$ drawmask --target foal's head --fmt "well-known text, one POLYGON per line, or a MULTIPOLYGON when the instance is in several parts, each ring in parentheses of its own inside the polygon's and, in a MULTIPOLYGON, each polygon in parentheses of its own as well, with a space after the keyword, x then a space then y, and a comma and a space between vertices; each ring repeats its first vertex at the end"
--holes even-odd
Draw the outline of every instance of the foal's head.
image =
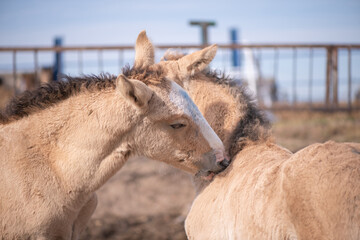
MULTIPOLYGON (((221 171, 229 164, 225 158, 224 147, 221 141, 204 118, 185 90, 184 90, 175 82, 175 78, 187 78, 187 73, 180 76, 173 76, 169 74, 170 70, 168 66, 161 64, 154 64, 154 50, 144 31, 139 36, 136 43, 136 55, 134 67, 131 69, 125 69, 122 75, 117 78, 117 87, 122 96, 135 108, 140 112, 145 113, 145 117, 140 125, 136 128, 135 132, 137 154, 146 157, 162 161, 189 172, 204 176, 221 171)), ((189 74, 194 71, 199 71, 197 60, 189 59, 188 65, 194 65, 189 74)), ((211 60, 202 60, 209 63, 211 60)))
MULTIPOLYGON (((269 130, 269 122, 260 109, 259 109, 245 86, 218 72, 207 69, 201 72, 194 74, 189 78, 178 79, 178 84, 182 86, 187 90, 194 101, 211 126, 223 142, 231 158, 244 148, 248 144, 252 142, 267 141, 270 135, 269 130)), ((216 45, 207 47, 201 51, 186 55, 178 51, 168 50, 163 57, 163 65, 176 66, 179 62, 186 63, 188 58, 195 58, 199 55, 206 55, 210 53, 214 54, 216 51, 216 45)), ((173 73, 181 74, 181 72, 186 72, 187 68, 184 67, 172 68, 173 73)))

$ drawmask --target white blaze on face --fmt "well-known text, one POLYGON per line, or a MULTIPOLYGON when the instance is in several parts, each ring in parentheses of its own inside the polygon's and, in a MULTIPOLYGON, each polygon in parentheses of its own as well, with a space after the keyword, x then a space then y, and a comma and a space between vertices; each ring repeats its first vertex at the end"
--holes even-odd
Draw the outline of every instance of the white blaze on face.
POLYGON ((177 83, 171 82, 172 86, 170 94, 170 101, 179 109, 183 111, 186 115, 190 116, 193 120, 199 127, 202 134, 209 144, 212 149, 221 150, 225 150, 222 142, 203 116, 200 111, 184 89, 180 87, 177 83))

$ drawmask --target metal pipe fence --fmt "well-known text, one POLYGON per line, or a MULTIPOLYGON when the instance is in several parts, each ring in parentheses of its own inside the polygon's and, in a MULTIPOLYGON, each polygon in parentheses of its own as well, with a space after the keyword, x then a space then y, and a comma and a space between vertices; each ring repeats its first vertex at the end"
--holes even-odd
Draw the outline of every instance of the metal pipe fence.
MULTIPOLYGON (((273 80, 272 84, 288 89, 284 93, 285 97, 273 100, 270 105, 265 103, 263 99, 258 98, 260 105, 265 108, 272 109, 352 110, 360 109, 359 99, 360 95, 360 73, 356 72, 360 67, 360 59, 358 55, 360 51, 360 44, 232 44, 228 45, 218 44, 219 52, 213 65, 229 74, 235 70, 231 65, 230 51, 235 50, 241 51, 250 50, 252 54, 257 74, 256 84, 258 88, 269 78, 273 80), (346 81, 339 82, 339 67, 346 70, 346 81), (315 66, 319 50, 324 60, 320 68, 315 66), (324 75, 322 82, 316 81, 316 74, 324 75), (317 85, 323 88, 323 93, 316 89, 317 85), (269 60, 271 66, 266 71, 266 64, 269 60), (304 63, 301 58, 307 58, 308 64, 304 63), (281 77, 287 72, 292 72, 286 77, 281 77), (346 62, 338 61, 345 56, 346 62), (307 75, 303 72, 307 64, 307 75), (307 91, 300 90, 306 87, 307 91), (272 52, 269 58, 269 50, 272 52), (343 89, 346 84, 347 90, 343 89)), ((19 66, 19 53, 33 53, 32 71, 27 68, 26 72, 33 72, 35 82, 39 82, 41 64, 38 56, 43 53, 76 53, 68 65, 78 69, 74 74, 81 74, 85 73, 86 62, 84 54, 95 53, 97 69, 93 66, 92 73, 105 71, 107 66, 105 55, 109 53, 114 53, 118 56, 110 61, 116 65, 114 72, 120 73, 125 63, 131 63, 132 59, 126 56, 130 51, 133 55, 133 46, 72 46, 67 47, 0 47, 0 60, 2 55, 11 53, 12 59, 5 60, 6 64, 0 67, 0 72, 12 72, 12 86, 15 93, 19 93, 18 86, 19 73, 23 72, 19 66)), ((203 45, 157 45, 156 50, 156 56, 170 48, 182 51, 189 51, 203 48, 203 45)), ((239 68, 239 73, 243 70, 239 68)))

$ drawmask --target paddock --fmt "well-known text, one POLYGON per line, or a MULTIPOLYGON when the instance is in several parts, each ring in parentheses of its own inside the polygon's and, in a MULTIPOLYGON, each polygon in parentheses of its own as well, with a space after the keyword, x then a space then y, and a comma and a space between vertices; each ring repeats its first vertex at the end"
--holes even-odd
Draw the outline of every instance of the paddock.
MULTIPOLYGON (((151 162, 143 159, 139 159, 129 163, 102 188, 98 191, 99 199, 99 205, 86 230, 81 239, 186 239, 183 227, 183 221, 195 195, 190 177, 186 174, 157 162, 151 162)), ((264 109, 271 110, 270 115, 274 125, 273 130, 278 143, 288 148, 292 151, 296 151, 309 144, 316 142, 323 142, 330 138, 334 140, 360 142, 359 123, 360 118, 352 88, 352 84, 346 85, 350 90, 350 102, 344 97, 339 98, 337 103, 334 99, 334 92, 329 92, 329 99, 322 102, 307 101, 298 103, 295 90, 294 99, 269 107, 262 105, 264 109), (317 112, 313 110, 322 110, 317 112)), ((98 51, 98 64, 99 72, 105 70, 103 56, 103 52, 112 49, 84 49, 78 50, 68 49, 68 51, 79 51, 79 69, 82 64, 82 51, 98 51)), ((16 52, 22 51, 18 49, 15 53, 15 63, 13 75, 14 79, 20 80, 20 74, 16 65, 16 52)), ((274 75, 280 62, 276 62, 276 46, 264 46, 273 49, 274 47, 274 75)), ((261 46, 244 46, 254 48, 258 55, 264 57, 260 50, 261 46)), ((122 49, 119 54, 119 66, 124 61, 121 57, 127 49, 122 49)), ((296 50, 292 55, 296 57, 291 61, 296 62, 299 56, 296 50)), ((350 84, 355 81, 352 77, 352 71, 349 67, 350 84)), ((292 72, 292 79, 296 84, 297 75, 292 72)), ((184 50, 194 48, 197 46, 182 46, 184 50)), ((309 87, 309 99, 312 99, 312 92, 309 87)), ((290 46, 286 46, 291 51, 295 50, 290 46)), ((349 50, 351 60, 353 52, 349 50)), ((296 72, 296 63, 292 69, 296 72)), ((35 71, 35 80, 39 77, 35 71)), ((312 81, 310 76, 308 84, 312 81)), ((175 46, 163 46, 167 48, 175 46)))

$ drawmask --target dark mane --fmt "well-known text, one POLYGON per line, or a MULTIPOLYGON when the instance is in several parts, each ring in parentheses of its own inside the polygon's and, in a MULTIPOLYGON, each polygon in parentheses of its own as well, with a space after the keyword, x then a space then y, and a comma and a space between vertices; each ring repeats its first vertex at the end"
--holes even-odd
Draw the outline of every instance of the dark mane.
POLYGON ((252 96, 248 92, 246 87, 237 83, 223 73, 216 71, 206 70, 202 73, 205 74, 207 80, 227 88, 229 88, 232 95, 237 101, 239 110, 244 113, 243 117, 239 121, 235 129, 231 134, 230 140, 231 144, 229 148, 229 153, 231 157, 235 155, 240 151, 250 142, 255 142, 268 139, 270 135, 270 124, 269 120, 265 117, 264 112, 260 109, 258 107, 252 96))
MULTIPOLYGON (((56 104, 72 96, 84 91, 99 91, 107 89, 115 89, 116 83, 116 76, 109 74, 101 74, 99 75, 85 75, 78 77, 63 76, 59 81, 47 83, 32 91, 26 91, 20 95, 12 99, 6 108, 4 112, 0 112, 0 124, 5 124, 15 120, 20 119, 40 110, 56 104)), ((139 68, 131 68, 128 66, 123 67, 123 74, 129 78, 136 79, 142 81, 146 84, 158 84, 162 81, 164 74, 161 68, 157 66, 153 67, 137 69, 139 68)))
POLYGON ((12 99, 7 106, 3 114, 0 114, 0 122, 5 123, 22 118, 40 110, 56 104, 64 100, 85 90, 90 91, 101 90, 109 88, 115 88, 115 84, 116 76, 108 74, 100 74, 99 76, 91 75, 86 75, 79 77, 62 76, 62 77, 59 81, 47 83, 32 91, 26 91, 20 95, 12 99))

